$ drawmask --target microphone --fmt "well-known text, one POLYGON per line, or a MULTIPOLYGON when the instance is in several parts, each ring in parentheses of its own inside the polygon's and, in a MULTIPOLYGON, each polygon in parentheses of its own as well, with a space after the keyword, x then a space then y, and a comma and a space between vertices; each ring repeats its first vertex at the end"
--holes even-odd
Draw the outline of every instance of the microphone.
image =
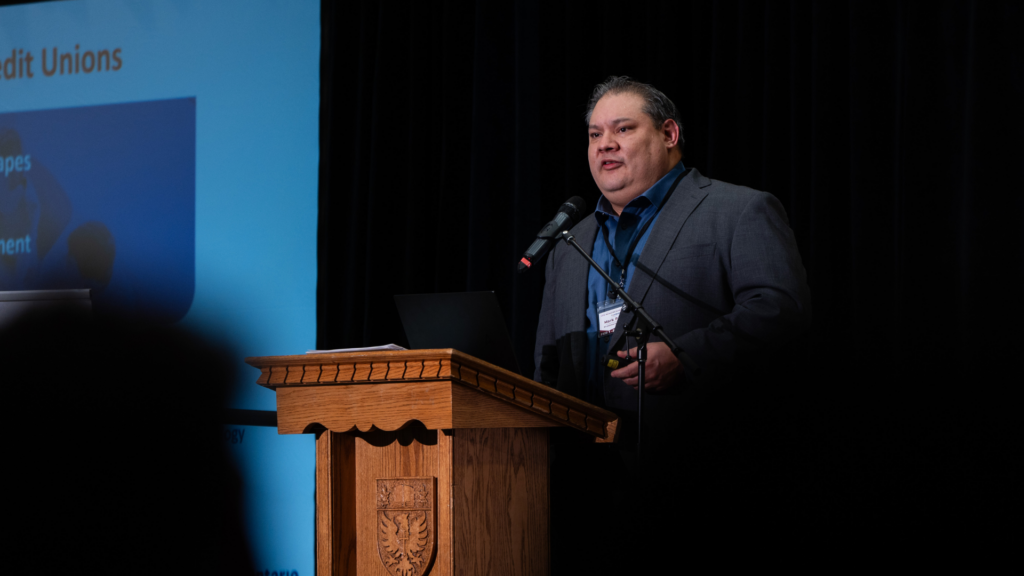
POLYGON ((536 239, 525 252, 518 265, 518 272, 522 273, 531 267, 532 263, 544 256, 557 243, 560 233, 571 228, 582 219, 587 210, 585 201, 580 196, 574 196, 561 205, 554 219, 545 225, 538 234, 536 239))

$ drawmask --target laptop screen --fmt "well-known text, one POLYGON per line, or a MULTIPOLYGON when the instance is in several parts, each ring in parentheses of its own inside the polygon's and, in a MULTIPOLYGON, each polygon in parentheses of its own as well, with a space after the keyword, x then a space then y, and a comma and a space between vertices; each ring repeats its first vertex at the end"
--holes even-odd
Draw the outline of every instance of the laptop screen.
POLYGON ((396 305, 411 348, 416 349, 452 348, 518 374, 522 374, 515 356, 514 348, 494 291, 476 292, 394 295, 396 305))

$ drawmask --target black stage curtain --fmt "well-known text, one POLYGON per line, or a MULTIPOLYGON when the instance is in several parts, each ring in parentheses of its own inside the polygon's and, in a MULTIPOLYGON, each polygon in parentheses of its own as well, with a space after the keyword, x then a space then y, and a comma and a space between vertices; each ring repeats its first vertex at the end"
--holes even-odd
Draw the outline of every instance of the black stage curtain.
POLYGON ((1001 503, 994 487, 1008 478, 1011 420, 1006 406, 1020 372, 999 373, 1000 361, 1020 358, 1024 260, 1024 60, 1020 39, 1024 13, 1015 2, 708 2, 592 3, 583 10, 568 2, 523 0, 515 2, 323 3, 318 312, 319 348, 405 342, 392 294, 495 289, 525 370, 532 370, 532 347, 543 282, 541 271, 518 276, 514 265, 537 231, 569 196, 599 197, 587 167, 584 107, 594 83, 622 73, 657 86, 677 102, 684 120, 685 162, 710 177, 772 192, 784 203, 798 240, 814 299, 814 325, 800 359, 807 386, 794 400, 792 444, 803 456, 790 472, 805 507, 867 524, 893 515, 920 524, 984 513, 1001 503))

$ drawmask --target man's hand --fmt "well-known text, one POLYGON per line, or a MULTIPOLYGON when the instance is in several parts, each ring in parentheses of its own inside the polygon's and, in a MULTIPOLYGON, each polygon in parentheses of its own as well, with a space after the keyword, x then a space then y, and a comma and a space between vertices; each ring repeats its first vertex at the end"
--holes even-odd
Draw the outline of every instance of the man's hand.
MULTIPOLYGON (((677 357, 673 354, 667 344, 660 342, 648 343, 647 350, 647 359, 645 365, 645 391, 664 391, 677 384, 679 379, 682 375, 682 367, 677 357)), ((611 376, 619 379, 635 389, 638 384, 638 362, 632 362, 627 366, 611 372, 611 376)), ((636 358, 637 348, 633 348, 628 351, 631 358, 636 358)), ((626 351, 619 351, 617 355, 621 358, 626 357, 626 351)))

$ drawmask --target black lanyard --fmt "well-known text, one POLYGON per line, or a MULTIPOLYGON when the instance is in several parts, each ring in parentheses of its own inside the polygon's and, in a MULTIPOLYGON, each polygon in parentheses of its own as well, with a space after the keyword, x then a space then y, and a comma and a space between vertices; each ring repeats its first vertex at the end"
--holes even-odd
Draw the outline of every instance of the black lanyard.
MULTIPOLYGON (((609 233, 606 226, 602 225, 603 238, 615 264, 620 270, 620 275, 619 286, 624 289, 627 272, 627 267, 618 259, 614 249, 610 244, 609 233)), ((631 259, 633 253, 639 241, 655 218, 657 214, 657 211, 654 216, 647 220, 635 235, 629 246, 624 259, 627 264, 631 259)), ((610 291, 610 296, 614 295, 614 291, 610 291)))
MULTIPOLYGON (((601 225, 603 238, 616 266, 620 268, 620 277, 619 284, 620 288, 625 289, 625 282, 627 274, 627 266, 639 241, 643 236, 647 229, 656 218, 662 208, 671 196, 680 181, 686 174, 689 170, 684 170, 675 180, 654 214, 648 219, 634 236, 629 246, 624 259, 625 265, 618 259, 616 253, 609 240, 609 233, 606 226, 607 220, 601 225)), ((609 298, 614 297, 614 290, 609 290, 609 298)))

